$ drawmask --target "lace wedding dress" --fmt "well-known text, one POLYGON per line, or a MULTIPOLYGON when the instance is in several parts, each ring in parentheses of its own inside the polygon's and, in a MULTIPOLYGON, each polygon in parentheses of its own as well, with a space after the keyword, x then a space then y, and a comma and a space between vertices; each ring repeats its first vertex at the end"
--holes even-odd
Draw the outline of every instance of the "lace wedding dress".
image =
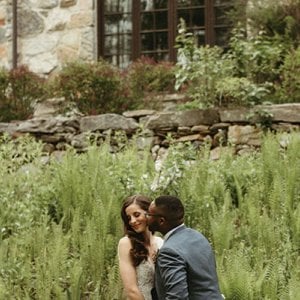
POLYGON ((151 290, 154 286, 154 263, 148 259, 147 261, 144 261, 137 266, 136 269, 137 274, 138 286, 140 290, 143 295, 145 300, 151 300, 151 290))
MULTIPOLYGON (((148 258, 148 260, 141 263, 136 267, 137 278, 138 282, 138 286, 140 290, 143 295, 145 300, 151 300, 151 290, 154 286, 154 268, 155 268, 153 259, 152 258, 148 258)), ((156 237, 155 237, 158 249, 162 246, 163 242, 162 238, 156 237)))

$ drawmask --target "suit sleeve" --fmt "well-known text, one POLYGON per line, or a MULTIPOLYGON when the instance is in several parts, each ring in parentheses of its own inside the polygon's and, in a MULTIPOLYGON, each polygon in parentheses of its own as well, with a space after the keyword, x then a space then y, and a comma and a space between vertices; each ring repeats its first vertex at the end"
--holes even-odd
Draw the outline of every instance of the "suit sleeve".
POLYGON ((189 298, 187 279, 187 274, 186 265, 184 259, 178 254, 168 248, 164 248, 160 250, 160 252, 157 261, 157 267, 161 277, 162 283, 160 283, 164 286, 166 294, 165 295, 165 300, 173 300, 177 299, 184 300, 188 300, 189 298))

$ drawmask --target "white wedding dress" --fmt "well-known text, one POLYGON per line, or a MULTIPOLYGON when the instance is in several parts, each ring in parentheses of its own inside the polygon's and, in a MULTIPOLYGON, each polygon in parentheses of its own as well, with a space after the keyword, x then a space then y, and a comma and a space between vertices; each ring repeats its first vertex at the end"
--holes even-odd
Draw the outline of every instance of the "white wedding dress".
MULTIPOLYGON (((151 300, 151 290, 154 286, 154 274, 155 270, 154 261, 149 257, 147 261, 144 261, 137 266, 136 269, 138 285, 139 288, 144 297, 145 300, 151 300)), ((155 240, 157 244, 157 249, 161 248, 163 241, 160 237, 155 237, 155 240)))

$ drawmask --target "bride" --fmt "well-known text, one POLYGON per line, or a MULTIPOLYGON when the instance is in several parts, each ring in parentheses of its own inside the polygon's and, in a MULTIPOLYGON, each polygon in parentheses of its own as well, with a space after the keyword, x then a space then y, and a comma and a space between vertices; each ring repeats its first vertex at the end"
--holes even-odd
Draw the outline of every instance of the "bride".
POLYGON ((121 211, 121 215, 124 225, 125 236, 120 239, 118 246, 119 265, 121 278, 123 283, 124 291, 128 300, 151 300, 151 290, 154 286, 154 264, 156 255, 158 250, 162 245, 163 241, 160 237, 154 236, 152 232, 149 231, 147 224, 147 219, 146 214, 151 201, 148 197, 141 195, 134 195, 125 199, 121 211))

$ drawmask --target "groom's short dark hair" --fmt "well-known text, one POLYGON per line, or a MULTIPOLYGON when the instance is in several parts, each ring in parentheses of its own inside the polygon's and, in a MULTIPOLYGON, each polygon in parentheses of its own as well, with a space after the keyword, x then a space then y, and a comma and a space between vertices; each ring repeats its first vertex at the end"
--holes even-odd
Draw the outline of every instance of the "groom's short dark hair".
POLYGON ((184 215, 184 207, 180 199, 174 196, 162 195, 164 196, 160 196, 154 200, 155 205, 159 210, 162 215, 171 223, 179 223, 183 221, 184 215))

